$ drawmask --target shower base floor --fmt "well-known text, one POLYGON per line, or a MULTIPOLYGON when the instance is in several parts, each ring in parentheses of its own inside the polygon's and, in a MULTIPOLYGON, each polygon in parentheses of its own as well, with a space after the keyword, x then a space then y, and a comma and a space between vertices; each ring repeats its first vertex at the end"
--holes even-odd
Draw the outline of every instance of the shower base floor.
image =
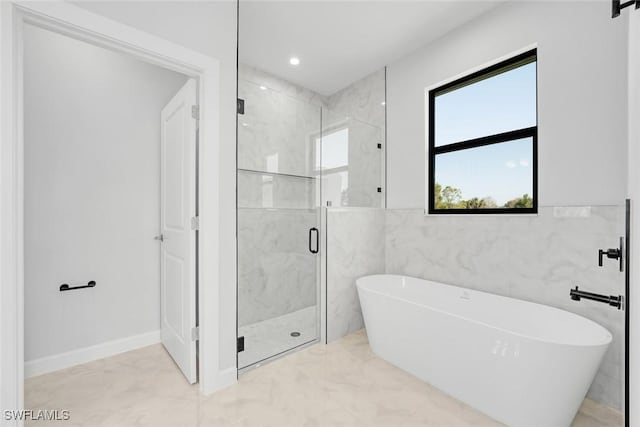
POLYGON ((244 344, 245 348, 243 352, 238 353, 238 367, 241 369, 272 357, 302 345, 313 341, 318 338, 317 323, 317 307, 314 305, 285 315, 240 327, 238 332, 240 336, 244 336, 244 344), (299 336, 295 337, 291 336, 291 332, 300 332, 299 336))

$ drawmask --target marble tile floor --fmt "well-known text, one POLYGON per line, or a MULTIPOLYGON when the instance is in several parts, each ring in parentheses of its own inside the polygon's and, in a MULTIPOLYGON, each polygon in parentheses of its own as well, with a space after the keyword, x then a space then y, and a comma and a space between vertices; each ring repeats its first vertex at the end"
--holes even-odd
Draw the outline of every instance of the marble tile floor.
POLYGON ((318 315, 316 305, 309 307, 239 328, 239 336, 245 336, 245 350, 237 355, 239 367, 243 368, 310 342, 318 338, 317 323, 318 315), (299 336, 295 337, 291 336, 291 332, 300 332, 299 336))
MULTIPOLYGON (((497 422, 380 359, 371 352, 365 332, 361 330, 328 345, 314 345, 242 375, 237 384, 205 398, 198 396, 198 385, 189 386, 160 344, 26 380, 26 407, 32 409, 68 409, 72 418, 68 421, 26 423, 28 426, 93 427, 193 427, 216 426, 284 427, 288 426, 331 427, 335 426, 374 427, 426 426, 431 427, 500 426, 497 422)), ((572 427, 622 426, 622 420, 619 413, 592 401, 586 401, 572 427)))

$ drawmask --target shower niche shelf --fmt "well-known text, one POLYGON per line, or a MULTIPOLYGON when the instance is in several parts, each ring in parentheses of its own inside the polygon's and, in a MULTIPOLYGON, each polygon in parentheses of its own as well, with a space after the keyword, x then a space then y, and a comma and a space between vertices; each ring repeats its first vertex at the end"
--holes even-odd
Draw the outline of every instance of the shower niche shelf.
POLYGON ((237 168, 238 172, 262 175, 280 176, 285 177, 291 178, 310 179, 317 179, 317 177, 304 175, 300 175, 292 174, 277 172, 271 172, 251 169, 237 168))
POLYGON ((318 181, 314 178, 309 176, 270 172, 247 169, 238 169, 238 209, 263 209, 307 211, 316 207, 317 185, 318 181))

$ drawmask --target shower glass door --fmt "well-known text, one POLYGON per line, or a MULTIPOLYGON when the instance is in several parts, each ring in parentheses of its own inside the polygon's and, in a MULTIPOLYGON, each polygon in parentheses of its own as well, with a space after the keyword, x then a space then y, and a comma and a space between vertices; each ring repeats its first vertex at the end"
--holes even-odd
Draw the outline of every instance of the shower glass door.
POLYGON ((243 350, 238 352, 238 368, 242 369, 317 340, 319 335, 319 253, 320 243, 319 196, 320 179, 316 174, 319 152, 316 152, 316 141, 320 134, 321 124, 321 105, 288 88, 287 83, 247 66, 239 66, 238 156, 237 184, 238 264, 238 337, 243 350))

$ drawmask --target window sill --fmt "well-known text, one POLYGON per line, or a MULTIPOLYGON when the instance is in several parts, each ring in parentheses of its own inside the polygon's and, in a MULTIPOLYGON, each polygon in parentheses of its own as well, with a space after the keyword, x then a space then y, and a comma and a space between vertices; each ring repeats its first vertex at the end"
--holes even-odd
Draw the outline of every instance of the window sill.
POLYGON ((488 217, 536 217, 540 216, 540 213, 476 213, 461 213, 457 214, 445 213, 428 213, 428 210, 424 209, 424 217, 446 217, 450 218, 461 217, 473 217, 477 218, 488 217))

